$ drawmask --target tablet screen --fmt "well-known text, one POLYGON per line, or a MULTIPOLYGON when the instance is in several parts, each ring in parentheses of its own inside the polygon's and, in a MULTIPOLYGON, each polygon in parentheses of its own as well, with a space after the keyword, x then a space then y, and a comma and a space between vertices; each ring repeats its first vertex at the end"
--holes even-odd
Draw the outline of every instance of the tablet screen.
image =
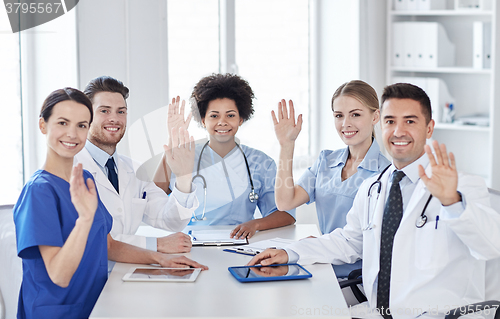
POLYGON ((200 268, 169 268, 147 267, 134 267, 129 270, 122 279, 124 281, 160 281, 183 282, 194 282, 201 270, 200 268))
POLYGON ((296 279, 307 278, 312 277, 310 273, 299 265, 297 264, 289 264, 287 265, 255 266, 235 267, 230 267, 230 272, 239 280, 249 281, 272 280, 279 280, 296 279))
POLYGON ((192 275, 194 273, 194 269, 190 268, 191 269, 170 269, 166 268, 160 269, 140 268, 136 268, 129 278, 142 279, 189 279, 192 275))

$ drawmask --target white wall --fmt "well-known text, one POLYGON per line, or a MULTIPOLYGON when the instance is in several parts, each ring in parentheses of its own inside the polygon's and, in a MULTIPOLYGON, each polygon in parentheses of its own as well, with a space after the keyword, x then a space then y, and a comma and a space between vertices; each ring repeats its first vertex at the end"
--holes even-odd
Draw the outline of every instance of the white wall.
POLYGON ((45 160, 46 148, 45 139, 38 129, 38 118, 43 101, 52 91, 65 87, 78 87, 77 74, 76 30, 75 25, 75 9, 56 19, 34 28, 21 32, 21 66, 22 88, 24 139, 25 179, 29 178, 34 172, 42 166, 45 160))
POLYGON ((315 14, 312 18, 313 23, 312 27, 317 29, 316 38, 312 40, 318 48, 311 48, 312 66, 316 74, 312 79, 311 86, 312 92, 313 122, 311 126, 311 152, 314 157, 321 149, 335 149, 345 147, 334 128, 333 117, 331 107, 331 98, 336 89, 345 82, 356 79, 364 80, 373 86, 380 95, 385 84, 385 46, 386 0, 317 0, 312 3, 315 14))
MULTIPOLYGON (((129 126, 144 115, 168 104, 168 94, 167 90, 168 78, 166 0, 155 1, 153 5, 144 6, 140 0, 111 0, 104 2, 97 0, 86 0, 78 4, 78 32, 79 76, 80 88, 84 87, 89 80, 99 75, 109 75, 122 80, 131 90, 129 101, 129 126)), ((340 84, 353 79, 363 79, 372 84, 380 93, 385 82, 385 16, 386 0, 311 0, 311 7, 311 90, 311 154, 314 159, 321 149, 333 149, 345 147, 334 128, 331 107, 331 96, 340 84)), ((119 152, 126 154, 137 153, 150 155, 146 143, 136 143, 125 140, 119 146, 119 152), (130 145, 140 151, 131 150, 130 145)), ((141 124, 136 124, 133 130, 139 135, 143 130, 141 124)))
POLYGON ((337 87, 348 80, 359 79, 359 0, 348 1, 340 0, 319 0, 314 1, 316 16, 313 21, 317 21, 316 48, 316 56, 312 56, 316 73, 316 96, 311 104, 313 109, 311 131, 311 153, 314 157, 323 149, 336 149, 344 146, 334 127, 331 106, 331 98, 337 87))
MULTIPOLYGON (((128 107, 128 122, 129 128, 135 122, 139 120, 135 125, 142 125, 140 121, 141 117, 164 106, 168 105, 168 70, 167 41, 167 11, 166 0, 149 1, 147 6, 140 0, 84 0, 77 5, 79 69, 79 82, 82 90, 90 80, 98 76, 107 75, 114 77, 122 81, 130 90, 130 96, 127 101, 128 107)), ((130 156, 130 145, 127 137, 119 144, 118 151, 130 156)))

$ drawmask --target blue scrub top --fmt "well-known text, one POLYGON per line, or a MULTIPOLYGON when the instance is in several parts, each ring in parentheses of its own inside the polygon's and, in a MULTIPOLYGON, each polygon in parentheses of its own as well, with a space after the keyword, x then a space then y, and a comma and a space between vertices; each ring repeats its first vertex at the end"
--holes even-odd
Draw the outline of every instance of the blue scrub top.
MULTIPOLYGON (((207 145, 201 157, 200 174, 206 179, 207 187, 206 220, 200 221, 191 220, 190 225, 237 225, 253 219, 257 206, 263 217, 267 216, 277 210, 274 194, 274 187, 277 167, 273 159, 262 152, 244 145, 240 145, 247 159, 255 190, 259 197, 257 201, 250 202, 249 197, 251 189, 247 168, 241 152, 236 145, 223 159, 207 145)), ((200 218, 203 212, 204 200, 204 191, 202 179, 198 177, 193 181, 196 185, 196 193, 200 204, 195 213, 200 218)), ((193 174, 193 178, 196 174, 198 163, 204 143, 196 145, 196 153, 193 174)), ((295 218, 295 209, 287 212, 295 218)), ((170 186, 172 190, 175 176, 173 175, 170 186)))
MULTIPOLYGON (((18 312, 18 318, 35 318, 39 319, 48 318, 88 318, 107 279, 107 235, 110 231, 112 226, 112 218, 99 198, 98 205, 82 259, 67 288, 62 288, 53 283, 48 275, 38 247, 40 245, 62 247, 75 225, 78 215, 71 201, 68 182, 44 170, 38 170, 25 185, 14 209, 14 220, 16 228, 18 256, 22 258, 23 270, 23 278, 19 297, 18 312)), ((84 179, 93 178, 89 172, 84 169, 84 179)))
MULTIPOLYGON (((372 144, 369 149, 363 160, 358 167, 357 172, 343 182, 341 176, 342 170, 347 160, 349 153, 348 147, 336 151, 326 150, 321 151, 319 157, 315 162, 312 167, 308 168, 298 181, 297 185, 301 186, 309 195, 309 200, 308 204, 316 202, 316 207, 320 229, 323 234, 331 233, 334 229, 346 226, 346 216, 353 204, 354 198, 360 186, 364 180, 374 175, 379 173, 386 167, 391 164, 381 153, 377 141, 373 140, 372 144)), ((354 269, 361 268, 361 261, 358 261, 354 266, 348 265, 333 266, 338 277, 343 277, 348 275, 349 271, 354 269)))

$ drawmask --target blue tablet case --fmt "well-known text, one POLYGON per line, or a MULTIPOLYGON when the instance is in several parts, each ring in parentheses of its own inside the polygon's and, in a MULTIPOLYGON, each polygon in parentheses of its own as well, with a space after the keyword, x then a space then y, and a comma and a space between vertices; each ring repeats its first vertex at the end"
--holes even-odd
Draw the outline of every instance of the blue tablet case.
POLYGON ((312 274, 299 264, 293 263, 295 264, 277 264, 266 266, 260 266, 262 265, 253 266, 228 267, 229 272, 239 281, 244 283, 249 282, 272 281, 293 280, 300 279, 304 279, 312 277, 312 274), (302 274, 298 274, 296 275, 292 274, 288 276, 274 276, 266 277, 256 276, 255 273, 252 273, 251 268, 268 267, 276 267, 278 266, 291 266, 298 267, 302 274), (241 276, 236 270, 241 269, 247 270, 246 276, 241 276))

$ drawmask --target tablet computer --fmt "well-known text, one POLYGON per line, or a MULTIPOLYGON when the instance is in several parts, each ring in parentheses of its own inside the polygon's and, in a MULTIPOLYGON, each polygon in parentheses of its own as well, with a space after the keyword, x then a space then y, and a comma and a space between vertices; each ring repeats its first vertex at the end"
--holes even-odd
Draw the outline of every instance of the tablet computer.
POLYGON ((122 279, 123 281, 168 282, 194 282, 198 276, 202 268, 170 268, 148 267, 133 267, 124 275, 122 279))
POLYGON ((278 264, 274 265, 264 266, 260 265, 252 266, 230 267, 228 269, 233 276, 240 282, 247 282, 270 281, 287 280, 304 279, 312 277, 312 274, 300 265, 298 264, 278 264))

